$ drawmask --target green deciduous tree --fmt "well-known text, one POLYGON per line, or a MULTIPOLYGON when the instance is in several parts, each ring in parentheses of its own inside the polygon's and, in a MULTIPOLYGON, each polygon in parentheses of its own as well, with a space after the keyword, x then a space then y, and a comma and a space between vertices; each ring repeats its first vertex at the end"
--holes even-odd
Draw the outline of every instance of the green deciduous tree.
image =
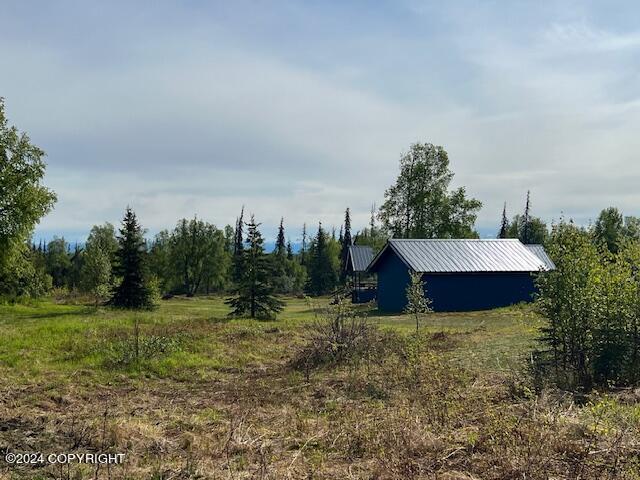
POLYGON ((119 246, 117 254, 116 274, 120 280, 109 303, 117 307, 135 309, 153 308, 153 292, 149 285, 149 280, 147 272, 147 254, 145 241, 143 237, 143 231, 132 209, 127 207, 122 226, 119 231, 118 242, 119 246))
POLYGON ((464 187, 449 192, 449 187, 454 175, 450 170, 447 152, 441 147, 429 143, 421 144, 416 142, 400 160, 400 173, 395 183, 385 193, 385 201, 380 209, 379 215, 385 228, 397 238, 463 238, 478 237, 473 227, 478 212, 482 205, 480 201, 467 197, 464 187))
POLYGON ((198 293, 208 293, 221 289, 226 285, 230 261, 232 254, 229 250, 229 243, 223 231, 217 229, 215 225, 194 218, 190 220, 183 219, 179 221, 173 231, 162 231, 157 234, 150 248, 149 257, 150 272, 158 279, 160 289, 164 293, 181 293, 192 296, 198 293))
POLYGON ((410 282, 406 289, 407 304, 405 308, 405 312, 413 316, 416 322, 416 334, 419 330, 420 321, 424 316, 432 311, 431 305, 431 301, 426 294, 426 288, 425 283, 422 279, 422 274, 415 272, 410 272, 410 282))
POLYGON ((45 256, 47 273, 52 276, 53 287, 60 288, 69 286, 69 275, 72 267, 68 244, 64 238, 53 237, 55 238, 48 243, 45 256))
POLYGON ((602 244, 593 244, 590 233, 571 224, 563 223, 554 227, 547 245, 547 251, 556 264, 557 270, 540 274, 538 281, 540 292, 537 304, 549 323, 543 330, 542 341, 545 349, 537 353, 537 364, 546 379, 551 379, 563 388, 588 390, 595 385, 604 387, 615 386, 635 385, 639 382, 640 362, 640 278, 638 272, 638 265, 640 261, 640 245, 636 243, 621 244, 617 253, 612 253, 602 244))
MULTIPOLYGON (((14 126, 9 126, 5 113, 4 100, 0 97, 0 288, 11 288, 8 286, 28 283, 34 271, 29 265, 29 256, 27 242, 37 222, 52 209, 56 199, 55 194, 41 183, 45 173, 44 152, 32 143, 26 133, 20 133, 14 126), (15 277, 22 274, 27 275, 22 278, 15 277)), ((17 293, 6 291, 0 291, 0 293, 17 293)))
POLYGON ((611 252, 616 254, 625 236, 625 231, 623 217, 617 208, 613 207, 609 207, 601 211, 594 225, 593 230, 594 240, 603 244, 611 252))
POLYGON ((275 318, 276 314, 284 308, 284 303, 275 296, 273 287, 271 283, 272 273, 272 263, 264 251, 264 241, 259 230, 259 224, 255 222, 253 214, 250 221, 247 225, 247 231, 246 248, 243 248, 241 270, 243 274, 232 291, 233 296, 225 302, 231 307, 230 316, 248 316, 252 318, 267 319, 275 318))
POLYGON ((226 262, 224 234, 214 226, 196 218, 191 220, 183 219, 179 221, 170 238, 170 255, 174 270, 181 281, 183 292, 190 296, 198 292, 202 285, 207 285, 208 289, 215 287, 224 282, 226 262))
POLYGON ((83 290, 93 295, 97 306, 100 302, 109 298, 113 286, 112 282, 113 278, 112 273, 112 259, 109 251, 100 247, 99 242, 88 242, 85 249, 84 260, 81 272, 81 285, 83 290))

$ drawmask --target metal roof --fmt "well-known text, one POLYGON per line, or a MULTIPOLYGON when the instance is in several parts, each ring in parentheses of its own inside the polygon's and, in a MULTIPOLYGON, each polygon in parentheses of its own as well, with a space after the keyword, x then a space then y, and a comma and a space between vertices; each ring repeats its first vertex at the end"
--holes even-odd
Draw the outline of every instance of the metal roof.
POLYGON ((367 268, 375 256, 372 248, 368 246, 352 245, 349 248, 349 256, 352 268, 354 272, 363 272, 367 270, 367 268))
POLYGON ((549 269, 545 263, 527 248, 517 239, 391 239, 383 249, 374 259, 370 265, 369 270, 374 272, 379 261, 387 251, 392 250, 399 256, 408 267, 417 272, 423 273, 492 272, 532 272, 549 269))
POLYGON ((555 270, 556 268, 554 263, 548 255, 543 246, 539 244, 530 244, 524 246, 533 253, 544 263, 548 270, 555 270))

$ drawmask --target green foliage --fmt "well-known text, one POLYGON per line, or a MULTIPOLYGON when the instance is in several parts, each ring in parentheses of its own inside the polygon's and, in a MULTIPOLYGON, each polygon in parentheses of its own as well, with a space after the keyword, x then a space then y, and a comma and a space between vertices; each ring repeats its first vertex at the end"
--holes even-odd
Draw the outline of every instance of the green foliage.
POLYGON ((306 281, 306 268, 296 261, 290 243, 285 242, 285 232, 283 220, 281 218, 276 243, 274 250, 270 256, 270 260, 272 264, 272 283, 275 293, 282 294, 299 294, 303 291, 306 281))
POLYGON ((321 224, 319 224, 317 235, 312 240, 309 250, 308 275, 308 280, 306 288, 308 292, 313 295, 324 295, 333 292, 338 284, 340 263, 339 256, 341 247, 337 241, 326 234, 321 224))
POLYGON ((291 364, 293 368, 304 371, 309 375, 310 370, 325 367, 333 367, 346 364, 356 364, 369 357, 374 356, 376 348, 382 345, 377 341, 380 337, 378 329, 364 316, 338 298, 338 302, 323 309, 316 309, 316 319, 308 328, 308 341, 296 354, 293 358, 291 364))
POLYGON ((31 249, 25 244, 17 246, 11 262, 5 265, 0 274, 0 296, 14 300, 21 297, 36 298, 43 296, 51 290, 52 286, 52 278, 46 271, 42 252, 31 249))
POLYGON ((385 201, 380 209, 379 216, 385 228, 397 238, 473 238, 478 236, 473 228, 477 214, 482 205, 479 200, 467 198, 464 186, 450 192, 449 187, 454 175, 449 169, 449 161, 447 153, 443 148, 429 143, 421 144, 416 142, 400 160, 400 173, 395 184, 385 192, 385 201))
POLYGON ((350 210, 348 207, 345 212, 343 230, 341 230, 341 236, 340 241, 341 245, 340 260, 340 271, 341 281, 344 282, 346 278, 346 265, 349 249, 349 248, 353 243, 351 232, 351 227, 350 210))
POLYGON ((590 390, 593 386, 634 385, 639 381, 640 361, 640 280, 637 267, 640 261, 640 247, 637 243, 625 244, 616 255, 601 249, 592 243, 590 233, 569 224, 563 223, 554 227, 548 245, 549 254, 556 264, 557 270, 539 275, 538 281, 540 292, 537 304, 550 323, 543 329, 543 343, 546 348, 537 355, 537 365, 541 372, 564 388, 590 390))
POLYGON ((107 254, 112 261, 115 261, 116 255, 119 247, 115 228, 111 223, 107 222, 102 225, 94 225, 91 229, 85 247, 88 248, 91 246, 96 248, 107 254))
POLYGON ((226 257, 224 249, 224 235, 215 226, 194 218, 189 221, 183 218, 170 236, 170 257, 174 270, 181 279, 183 292, 192 297, 204 282, 208 287, 223 284, 226 267, 226 257))
POLYGON ((147 309, 154 306, 152 293, 148 286, 146 242, 143 237, 143 232, 132 209, 127 207, 120 234, 118 238, 119 248, 117 254, 116 274, 120 280, 109 303, 117 307, 133 309, 147 309))
POLYGON ((283 309, 284 303, 275 296, 272 281, 273 273, 271 260, 264 252, 264 242, 258 226, 252 214, 251 220, 247 225, 248 229, 246 247, 242 249, 241 277, 232 291, 232 296, 225 303, 231 307, 230 316, 248 316, 252 318, 269 319, 275 318, 276 314, 283 309))
POLYGON ((410 282, 406 289, 407 304, 405 308, 405 312, 411 315, 415 318, 416 326, 416 332, 418 332, 421 318, 432 311, 431 305, 432 301, 426 296, 426 287, 425 283, 422 279, 422 274, 415 272, 410 272, 410 282))
POLYGON ((94 241, 88 241, 85 251, 84 261, 82 269, 82 287, 83 291, 90 293, 96 298, 96 305, 100 302, 105 300, 111 295, 113 275, 112 274, 112 258, 110 252, 102 248, 98 242, 94 241))
POLYGON ((509 224, 509 223, 506 212, 506 201, 503 208, 503 209, 500 229, 497 238, 502 239, 508 238, 509 224))
POLYGON ((41 184, 45 172, 44 151, 31 143, 27 134, 21 133, 14 127, 9 125, 5 115, 4 100, 0 97, 0 285, 11 283, 10 275, 17 269, 23 268, 12 263, 22 261, 18 258, 23 254, 23 248, 38 221, 51 210, 56 200, 55 194, 41 184))
POLYGON ((528 190, 526 200, 525 209, 523 214, 515 215, 511 223, 507 222, 506 203, 503 209, 500 232, 499 230, 498 238, 518 238, 523 244, 543 244, 546 240, 548 236, 548 231, 546 223, 541 219, 531 215, 531 210, 530 193, 528 190))
POLYGON ((505 238, 518 238, 523 244, 544 244, 549 236, 546 223, 538 217, 530 216, 527 223, 525 215, 515 215, 506 230, 507 234, 505 238))
POLYGON ((47 244, 46 255, 45 254, 47 272, 51 275, 54 287, 59 288, 69 286, 69 278, 72 266, 69 251, 69 246, 64 238, 53 237, 55 238, 47 244))
POLYGON ((593 237, 596 242, 605 245, 608 250, 613 253, 618 252, 625 235, 625 231, 623 217, 617 208, 613 207, 609 207, 601 211, 593 227, 593 237))
POLYGON ((199 292, 208 293, 222 289, 226 284, 231 253, 227 250, 228 241, 224 233, 213 225, 195 218, 191 220, 181 219, 173 231, 162 231, 157 235, 150 249, 150 270, 158 279, 159 287, 163 292, 182 293, 192 296, 199 292))
POLYGON ((234 234, 232 265, 232 270, 231 275, 232 281, 236 283, 240 282, 244 275, 243 268, 244 261, 243 248, 244 236, 243 229, 245 224, 244 219, 244 207, 243 205, 240 215, 237 219, 234 234))
POLYGON ((372 248, 375 253, 379 252, 385 245, 389 237, 382 228, 379 227, 376 222, 375 209, 375 205, 373 205, 371 211, 369 226, 358 232, 354 240, 354 244, 362 246, 368 246, 372 248))
POLYGON ((103 359, 104 365, 111 368, 116 367, 125 368, 136 364, 142 361, 146 361, 166 356, 172 353, 182 351, 184 341, 181 336, 147 335, 140 335, 129 338, 107 341, 100 345, 98 349, 103 359))

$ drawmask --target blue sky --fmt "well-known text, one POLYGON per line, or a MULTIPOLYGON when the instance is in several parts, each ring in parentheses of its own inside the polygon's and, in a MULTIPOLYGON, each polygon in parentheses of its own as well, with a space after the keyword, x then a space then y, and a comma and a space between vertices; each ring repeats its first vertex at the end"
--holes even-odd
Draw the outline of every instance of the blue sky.
POLYGON ((485 235, 496 231, 504 200, 510 215, 521 211, 527 189, 531 190, 534 213, 549 221, 564 215, 586 224, 605 206, 616 205, 626 214, 639 215, 640 141, 640 32, 636 21, 640 8, 635 2, 242 2, 177 2, 3 1, 0 19, 0 88, 11 122, 27 132, 48 154, 47 184, 59 194, 56 209, 37 227, 36 238, 61 234, 73 241, 83 239, 93 223, 118 222, 126 205, 131 204, 150 233, 173 226, 178 218, 195 215, 221 226, 233 222, 242 204, 263 223, 269 237, 282 215, 294 242, 303 222, 339 226, 345 206, 352 207, 356 228, 367 224, 371 203, 381 204, 385 189, 395 180, 399 156, 413 142, 426 141, 445 146, 449 153, 455 182, 484 203, 476 225, 485 235))

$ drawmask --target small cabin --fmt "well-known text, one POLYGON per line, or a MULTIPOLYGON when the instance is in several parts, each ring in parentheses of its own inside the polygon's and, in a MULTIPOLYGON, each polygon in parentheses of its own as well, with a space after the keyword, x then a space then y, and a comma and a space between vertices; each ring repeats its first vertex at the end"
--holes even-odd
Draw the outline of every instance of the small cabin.
POLYGON ((466 311, 491 309, 531 301, 535 291, 535 274, 556 268, 541 245, 526 246, 516 239, 391 239, 372 261, 367 272, 377 275, 377 302, 380 310, 390 312, 402 312, 407 305, 406 290, 410 280, 410 272, 420 273, 424 282, 426 295, 432 302, 432 308, 436 311, 466 311))
POLYGON ((372 248, 368 246, 351 245, 348 250, 345 265, 345 274, 350 280, 352 286, 351 295, 353 303, 366 303, 375 300, 376 296, 376 286, 375 276, 367 271, 367 268, 375 256, 372 248))

